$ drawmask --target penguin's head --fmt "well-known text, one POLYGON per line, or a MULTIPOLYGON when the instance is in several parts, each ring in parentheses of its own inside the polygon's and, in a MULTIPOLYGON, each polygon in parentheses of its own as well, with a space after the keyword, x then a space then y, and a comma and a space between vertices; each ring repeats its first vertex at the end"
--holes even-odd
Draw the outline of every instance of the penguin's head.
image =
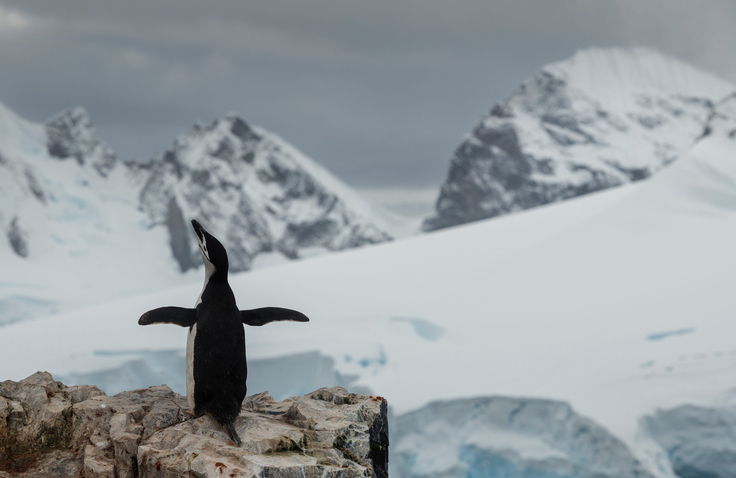
POLYGON ((191 221, 197 237, 199 247, 205 267, 208 278, 214 274, 227 276, 228 268, 228 260, 226 251, 223 245, 213 236, 204 229, 195 219, 191 221))

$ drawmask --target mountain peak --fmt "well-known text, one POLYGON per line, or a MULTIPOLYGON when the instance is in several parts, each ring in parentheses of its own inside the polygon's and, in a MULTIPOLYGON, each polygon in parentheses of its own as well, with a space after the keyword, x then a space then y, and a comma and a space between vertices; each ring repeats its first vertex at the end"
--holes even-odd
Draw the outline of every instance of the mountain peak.
POLYGON ((648 47, 616 48, 607 48, 593 47, 579 50, 570 58, 543 66, 541 70, 567 81, 570 85, 580 89, 591 96, 604 103, 619 101, 623 95, 630 97, 634 94, 652 91, 668 94, 695 97, 720 98, 735 90, 735 85, 712 74, 702 71, 683 61, 648 47))
POLYGON ((324 250, 337 250, 390 240, 391 236, 373 223, 362 204, 344 191, 337 179, 276 135, 249 124, 238 114, 230 113, 208 125, 197 124, 185 134, 179 136, 163 155, 152 162, 151 174, 140 194, 141 203, 153 224, 162 224, 168 229, 172 251, 182 271, 197 267, 202 263, 185 218, 200 218, 209 230, 223 241, 231 256, 231 271, 249 270, 257 254, 272 253, 291 259, 324 250))
POLYGON ((50 156, 61 159, 74 158, 81 165, 90 163, 100 176, 106 177, 116 164, 116 155, 108 145, 99 137, 88 113, 83 107, 74 107, 63 111, 50 119, 44 124, 47 136, 47 149, 50 156))
POLYGON ((591 48, 579 51, 569 59, 546 65, 524 82, 508 99, 494 107, 463 140, 456 150, 436 204, 436 213, 423 224, 424 230, 432 230, 496 216, 647 178, 673 161, 703 134, 715 104, 736 89, 736 85, 699 70, 681 61, 647 48, 591 48))

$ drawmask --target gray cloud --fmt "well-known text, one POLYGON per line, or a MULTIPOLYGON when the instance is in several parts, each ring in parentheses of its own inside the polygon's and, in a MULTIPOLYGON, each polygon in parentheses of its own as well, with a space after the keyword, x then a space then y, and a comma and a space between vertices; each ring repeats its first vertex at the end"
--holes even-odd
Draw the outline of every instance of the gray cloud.
POLYGON ((736 81, 735 2, 655 0, 597 2, 576 0, 493 2, 482 0, 369 0, 209 1, 178 0, 107 2, 95 0, 0 0, 0 100, 26 118, 41 121, 62 109, 79 104, 87 107, 102 134, 122 157, 145 158, 164 149, 196 120, 208 122, 232 110, 280 135, 351 184, 363 188, 436 186, 442 180, 454 147, 485 111, 511 93, 523 79, 543 64, 570 56, 576 49, 589 46, 649 45, 736 81))

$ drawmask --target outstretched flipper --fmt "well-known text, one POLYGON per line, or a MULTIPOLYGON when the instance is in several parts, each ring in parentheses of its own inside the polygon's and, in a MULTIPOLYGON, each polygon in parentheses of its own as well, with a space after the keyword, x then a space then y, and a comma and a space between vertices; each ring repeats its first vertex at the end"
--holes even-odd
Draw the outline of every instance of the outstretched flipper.
POLYGON ((143 314, 138 321, 138 325, 163 324, 171 324, 178 325, 182 327, 189 327, 195 324, 197 317, 196 309, 176 307, 163 307, 151 310, 143 314))
POLYGON ((261 326, 268 323, 276 321, 285 321, 308 322, 309 320, 307 316, 297 311, 289 309, 274 307, 267 307, 249 310, 241 310, 240 313, 243 323, 247 325, 256 326, 261 326))

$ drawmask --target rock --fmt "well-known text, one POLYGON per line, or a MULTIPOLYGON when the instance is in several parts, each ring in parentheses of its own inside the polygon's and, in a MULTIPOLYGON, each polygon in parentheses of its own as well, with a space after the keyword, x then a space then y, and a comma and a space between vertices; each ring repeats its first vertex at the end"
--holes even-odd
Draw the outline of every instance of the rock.
POLYGON ((47 138, 47 148, 49 156, 65 160, 72 157, 82 166, 88 161, 101 177, 106 177, 115 166, 117 161, 116 155, 112 150, 98 135, 86 110, 80 106, 63 111, 46 122, 45 127, 47 138))
POLYGON ((320 389, 303 397, 297 396, 277 402, 266 392, 247 397, 235 425, 243 441, 241 448, 235 446, 221 427, 210 417, 191 418, 187 414, 187 399, 164 386, 151 387, 108 396, 95 387, 85 386, 67 387, 45 372, 39 372, 19 382, 0 382, 0 477, 54 477, 83 476, 88 478, 225 476, 234 477, 302 477, 306 476, 387 478, 388 455, 387 404, 384 398, 350 393, 342 387, 320 389))

